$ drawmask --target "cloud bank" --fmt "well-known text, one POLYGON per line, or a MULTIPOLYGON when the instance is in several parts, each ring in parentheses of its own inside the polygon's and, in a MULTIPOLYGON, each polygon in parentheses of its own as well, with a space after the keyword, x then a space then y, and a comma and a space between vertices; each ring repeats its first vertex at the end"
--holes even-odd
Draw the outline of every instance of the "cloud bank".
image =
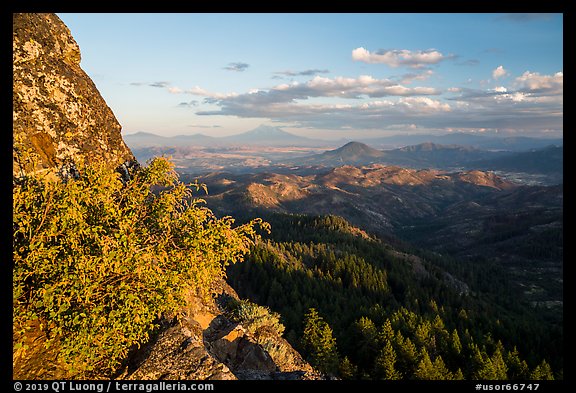
MULTIPOLYGON (((312 77, 308 80, 279 83, 271 87, 250 89, 244 92, 216 92, 197 86, 186 88, 171 86, 166 82, 155 82, 153 87, 165 87, 171 94, 196 96, 201 98, 181 102, 178 106, 195 109, 195 114, 202 116, 231 116, 239 118, 259 118, 277 122, 289 123, 296 127, 339 130, 361 129, 388 130, 398 127, 405 130, 407 124, 419 129, 450 130, 526 130, 538 132, 544 129, 559 131, 563 130, 563 71, 548 75, 530 71, 514 76, 501 64, 491 71, 492 80, 480 81, 480 88, 470 88, 470 79, 461 86, 452 86, 443 89, 422 85, 426 82, 436 82, 443 77, 429 67, 449 59, 455 60, 457 56, 444 54, 436 49, 412 51, 399 49, 371 52, 361 46, 352 51, 352 60, 372 64, 384 64, 393 68, 406 67, 410 72, 387 78, 381 78, 370 75, 328 77, 320 75, 329 73, 328 69, 312 69, 279 71, 274 73, 277 78, 288 77, 312 77)), ((249 67, 247 63, 230 63, 226 69, 239 72, 249 67)))

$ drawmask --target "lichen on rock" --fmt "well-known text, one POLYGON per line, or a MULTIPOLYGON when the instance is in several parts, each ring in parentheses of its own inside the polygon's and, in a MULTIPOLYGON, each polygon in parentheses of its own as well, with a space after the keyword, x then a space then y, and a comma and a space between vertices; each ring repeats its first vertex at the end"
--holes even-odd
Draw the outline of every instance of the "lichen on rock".
MULTIPOLYGON (((80 67, 81 54, 78 45, 63 22, 55 14, 29 13, 13 14, 13 137, 25 144, 19 148, 30 149, 37 155, 37 169, 58 169, 66 162, 105 162, 115 168, 126 162, 135 162, 134 156, 121 137, 121 126, 90 78, 80 67)), ((13 174, 35 170, 18 159, 20 151, 15 145, 13 163, 13 174)))

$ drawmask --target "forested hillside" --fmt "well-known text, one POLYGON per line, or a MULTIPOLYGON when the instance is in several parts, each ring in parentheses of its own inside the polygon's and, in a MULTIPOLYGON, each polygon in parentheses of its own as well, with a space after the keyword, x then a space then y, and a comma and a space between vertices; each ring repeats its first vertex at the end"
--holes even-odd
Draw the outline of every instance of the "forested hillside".
POLYGON ((507 284, 508 272, 497 265, 458 261, 420 252, 420 256, 401 244, 390 245, 369 235, 336 216, 278 215, 265 217, 272 225, 272 234, 253 248, 245 263, 229 267, 228 273, 231 284, 242 295, 281 313, 288 340, 307 355, 312 364, 329 373, 350 379, 548 379, 562 377, 562 323, 551 322, 544 324, 534 316, 534 310, 520 301, 518 289, 507 284))

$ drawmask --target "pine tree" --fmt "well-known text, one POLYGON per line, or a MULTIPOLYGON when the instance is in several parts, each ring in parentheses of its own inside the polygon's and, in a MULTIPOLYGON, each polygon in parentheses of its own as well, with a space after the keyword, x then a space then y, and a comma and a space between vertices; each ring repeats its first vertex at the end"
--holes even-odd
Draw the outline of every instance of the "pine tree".
POLYGON ((426 346, 429 350, 432 346, 431 345, 432 340, 431 339, 431 326, 430 321, 426 320, 418 325, 415 331, 415 341, 418 346, 426 346))
POLYGON ((330 374, 336 374, 338 367, 338 356, 336 340, 333 336, 331 327, 323 319, 313 307, 305 316, 302 344, 304 349, 309 354, 310 363, 321 371, 330 374))
POLYGON ((554 378, 551 367, 550 366, 544 359, 539 365, 535 367, 535 368, 530 375, 530 379, 535 380, 554 380, 554 378))
POLYGON ((506 361, 508 368, 509 372, 508 374, 510 379, 517 379, 524 380, 529 378, 530 374, 529 368, 526 361, 520 359, 518 351, 516 347, 514 347, 513 350, 508 352, 506 356, 506 361))
POLYGON ((434 366, 430 358, 428 353, 423 346, 420 354, 421 358, 416 371, 413 376, 417 379, 426 380, 432 380, 437 379, 434 366))
POLYGON ((465 379, 461 369, 459 367, 458 369, 454 374, 454 380, 463 380, 465 379))
POLYGON ((343 360, 340 362, 339 369, 339 373, 338 373, 341 378, 345 380, 350 380, 355 379, 358 371, 356 366, 349 360, 347 356, 345 356, 343 360))
POLYGON ((378 331, 373 321, 366 317, 361 317, 355 324, 355 329, 358 333, 357 344, 356 343, 357 348, 356 352, 358 356, 358 363, 361 368, 366 369, 372 369, 373 364, 378 351, 378 331))
POLYGON ((382 327, 379 333, 379 337, 380 342, 384 343, 393 339, 394 337, 394 331, 391 324, 390 319, 387 319, 382 326, 382 327))
POLYGON ((426 380, 445 380, 464 379, 460 369, 454 374, 448 369, 440 355, 437 356, 434 361, 431 361, 428 352, 423 347, 420 354, 421 358, 418 367, 414 375, 414 378, 426 380))
POLYGON ((454 378, 453 374, 449 371, 440 355, 438 355, 434 361, 433 364, 434 368, 434 372, 435 378, 432 379, 445 380, 450 380, 454 379, 454 378))
POLYGON ((333 336, 333 332, 330 326, 326 323, 325 323, 322 330, 320 344, 320 348, 318 348, 316 357, 317 357, 319 363, 322 364, 322 369, 327 373, 335 375, 337 373, 339 362, 339 358, 337 348, 336 340, 333 336))
POLYGON ((493 366, 494 372, 494 379, 499 380, 507 380, 507 371, 508 369, 504 360, 501 350, 502 345, 499 341, 499 344, 491 357, 491 361, 493 366))
POLYGON ((481 352, 478 345, 472 344, 472 362, 473 364, 472 379, 477 380, 492 380, 496 379, 496 373, 491 359, 486 353, 484 348, 481 352))
POLYGON ((403 378, 398 370, 396 370, 396 353, 390 341, 387 341, 386 345, 382 349, 376 359, 375 364, 375 374, 378 378, 386 380, 395 380, 403 378))
MULTIPOLYGON (((410 339, 409 337, 404 339, 402 345, 399 345, 397 354, 398 356, 398 363, 397 368, 406 376, 413 374, 418 363, 418 352, 416 347, 410 339)), ((399 331, 397 335, 401 333, 399 331)))
POLYGON ((450 340, 451 344, 451 348, 454 355, 460 355, 460 354, 462 350, 462 346, 458 333, 456 329, 454 329, 451 335, 451 339, 450 340))

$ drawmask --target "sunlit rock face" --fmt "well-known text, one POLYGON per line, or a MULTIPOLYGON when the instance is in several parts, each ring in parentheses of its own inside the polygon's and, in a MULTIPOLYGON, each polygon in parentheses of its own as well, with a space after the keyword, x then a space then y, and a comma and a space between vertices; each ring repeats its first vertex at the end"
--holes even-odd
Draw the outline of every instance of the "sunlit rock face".
POLYGON ((31 150, 37 154, 37 170, 52 168, 60 169, 65 165, 77 164, 81 161, 90 162, 101 161, 114 168, 126 163, 136 162, 134 156, 121 137, 121 126, 90 78, 80 67, 80 49, 66 26, 55 14, 26 13, 13 15, 13 124, 14 148, 13 173, 33 170, 30 164, 25 164, 21 158, 20 150, 31 150))

